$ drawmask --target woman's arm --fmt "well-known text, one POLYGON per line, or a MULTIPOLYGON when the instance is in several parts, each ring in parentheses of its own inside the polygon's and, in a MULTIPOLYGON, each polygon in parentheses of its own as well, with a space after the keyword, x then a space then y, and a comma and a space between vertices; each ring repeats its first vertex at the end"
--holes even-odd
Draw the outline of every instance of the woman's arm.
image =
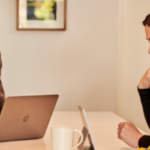
MULTIPOLYGON (((130 146, 137 148, 139 147, 143 147, 148 148, 150 145, 150 136, 146 135, 142 135, 136 127, 130 122, 121 122, 123 123, 119 123, 118 128, 118 138, 122 140, 127 144, 130 146)), ((150 129, 150 88, 144 89, 143 88, 141 89, 138 88, 138 91, 140 96, 141 102, 143 109, 144 115, 147 123, 150 129)))
MULTIPOLYGON (((138 90, 140 97, 143 110, 146 121, 149 128, 150 128, 150 88, 144 89, 139 89, 138 87, 138 90)), ((141 137, 139 141, 139 147, 143 147, 148 148, 149 145, 150 147, 150 136, 146 135, 145 135, 141 137)))
POLYGON ((129 122, 122 122, 118 124, 118 138, 125 142, 127 144, 132 147, 137 148, 139 147, 139 139, 143 136, 140 132, 134 125, 133 123, 129 122))

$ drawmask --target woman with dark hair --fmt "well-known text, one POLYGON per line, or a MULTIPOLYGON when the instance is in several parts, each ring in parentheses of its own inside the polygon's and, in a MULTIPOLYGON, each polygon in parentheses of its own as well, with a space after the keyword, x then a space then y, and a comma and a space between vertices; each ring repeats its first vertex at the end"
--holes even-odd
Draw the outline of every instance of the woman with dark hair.
MULTIPOLYGON (((150 136, 148 135, 142 135, 138 129, 132 124, 134 123, 128 122, 122 122, 118 124, 118 138, 122 140, 127 144, 135 148, 141 147, 148 148, 150 145, 150 136)), ((140 97, 142 105, 145 118, 147 123, 150 129, 150 67, 143 76, 140 81, 138 86, 138 90, 140 97)), ((149 42, 150 44, 150 13, 149 16, 148 14, 143 22, 143 24, 145 28, 146 38, 149 42)), ((149 46, 148 52, 150 55, 150 48, 149 46)))

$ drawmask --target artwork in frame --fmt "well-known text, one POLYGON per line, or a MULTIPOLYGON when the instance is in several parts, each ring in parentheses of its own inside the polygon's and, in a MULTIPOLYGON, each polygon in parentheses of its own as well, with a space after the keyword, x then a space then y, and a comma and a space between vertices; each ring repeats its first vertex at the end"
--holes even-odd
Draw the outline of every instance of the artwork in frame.
POLYGON ((53 31, 65 31, 66 29, 66 0, 17 0, 17 30, 29 30, 48 31, 46 30, 53 31))

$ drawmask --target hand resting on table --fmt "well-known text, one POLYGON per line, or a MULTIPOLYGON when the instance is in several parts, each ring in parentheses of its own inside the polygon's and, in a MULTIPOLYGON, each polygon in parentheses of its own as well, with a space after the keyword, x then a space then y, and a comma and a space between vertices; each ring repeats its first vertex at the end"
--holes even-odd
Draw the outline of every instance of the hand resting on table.
POLYGON ((118 130, 117 128, 118 134, 118 138, 123 141, 127 144, 132 147, 137 148, 139 147, 138 143, 139 139, 143 136, 140 132, 134 125, 133 123, 129 122, 122 122, 118 124, 118 130))

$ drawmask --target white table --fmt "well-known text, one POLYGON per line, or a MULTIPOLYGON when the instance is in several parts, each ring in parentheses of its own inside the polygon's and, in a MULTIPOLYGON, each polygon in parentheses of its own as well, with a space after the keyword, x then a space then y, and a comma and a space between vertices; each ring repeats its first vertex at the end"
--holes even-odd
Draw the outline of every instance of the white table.
MULTIPOLYGON (((124 120, 113 113, 109 112, 86 112, 87 115, 91 130, 95 143, 97 150, 132 150, 135 148, 132 148, 127 145, 123 142, 117 138, 117 127, 119 122, 126 121, 124 120)), ((43 139, 31 140, 21 141, 5 142, 1 142, 0 145, 0 150, 51 150, 50 130, 50 127, 55 126, 71 126, 80 130, 82 130, 83 125, 80 116, 79 112, 67 112, 61 111, 59 112, 54 112, 49 125, 47 129, 46 133, 43 139)), ((74 137, 74 144, 76 144, 78 140, 79 136, 77 132, 74 137)), ((88 140, 87 140, 85 144, 85 145, 89 145, 88 140)), ((143 130, 142 133, 144 133, 143 130)))

